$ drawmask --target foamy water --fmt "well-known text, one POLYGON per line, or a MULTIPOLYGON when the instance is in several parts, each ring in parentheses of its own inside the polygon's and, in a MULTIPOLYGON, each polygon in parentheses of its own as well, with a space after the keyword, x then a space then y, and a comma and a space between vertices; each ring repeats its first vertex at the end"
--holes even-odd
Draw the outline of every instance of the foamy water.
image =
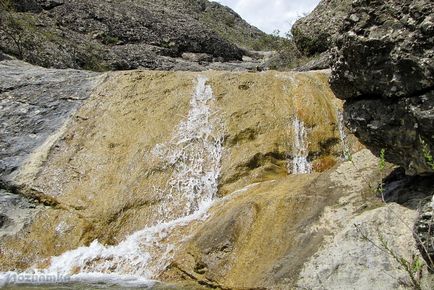
POLYGON ((207 204, 215 198, 218 186, 218 179, 220 175, 220 166, 223 149, 223 125, 216 108, 215 99, 211 87, 206 84, 207 79, 203 77, 198 77, 195 91, 191 99, 187 120, 181 123, 172 139, 167 143, 157 145, 152 152, 164 161, 168 167, 173 167, 173 173, 166 188, 161 189, 162 198, 167 200, 162 203, 161 214, 166 217, 165 213, 182 208, 185 215, 190 214, 207 204))
POLYGON ((312 172, 312 166, 308 159, 309 152, 308 147, 308 138, 305 126, 304 127, 304 122, 295 117, 293 120, 293 136, 294 140, 293 147, 292 174, 307 174, 312 172))

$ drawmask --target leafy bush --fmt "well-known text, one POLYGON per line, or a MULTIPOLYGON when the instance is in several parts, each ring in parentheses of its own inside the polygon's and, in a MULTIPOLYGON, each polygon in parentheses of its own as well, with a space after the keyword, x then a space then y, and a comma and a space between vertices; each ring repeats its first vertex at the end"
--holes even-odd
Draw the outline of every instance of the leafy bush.
POLYGON ((26 60, 30 60, 33 58, 38 46, 35 36, 36 30, 37 30, 33 18, 20 15, 19 13, 15 13, 15 10, 11 0, 0 0, 0 35, 4 40, 12 43, 15 49, 10 48, 8 50, 0 44, 0 49, 4 50, 7 53, 14 55, 20 59, 26 60))
POLYGON ((422 151, 425 161, 429 167, 433 170, 434 170, 434 159, 429 147, 425 141, 421 138, 420 137, 420 141, 422 145, 422 151))
POLYGON ((291 69, 306 64, 310 59, 304 56, 298 49, 295 44, 293 40, 292 34, 288 32, 282 37, 279 30, 275 30, 272 35, 267 35, 259 39, 255 45, 254 48, 258 50, 271 50, 276 51, 277 54, 271 59, 268 65, 271 69, 276 69, 280 70, 291 69))

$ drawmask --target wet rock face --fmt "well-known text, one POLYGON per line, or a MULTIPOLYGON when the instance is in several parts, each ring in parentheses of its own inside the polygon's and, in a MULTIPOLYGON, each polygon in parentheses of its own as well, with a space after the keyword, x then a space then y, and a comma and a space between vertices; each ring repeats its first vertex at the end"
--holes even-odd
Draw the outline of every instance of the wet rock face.
POLYGON ((375 1, 359 0, 352 3, 352 8, 341 29, 342 36, 337 42, 337 50, 330 83, 338 97, 347 100, 345 110, 347 123, 364 144, 378 154, 382 147, 386 149, 386 159, 405 167, 408 174, 421 174, 433 171, 424 158, 424 152, 432 151, 434 147, 434 113, 433 109, 434 99, 434 24, 434 3, 430 1, 375 1))
MULTIPOLYGON (((395 289, 396 281, 381 276, 404 277, 404 273, 384 253, 368 243, 361 243, 352 223, 370 224, 369 233, 385 221, 389 230, 387 238, 400 235, 399 249, 410 249, 413 241, 407 238, 411 230, 393 222, 383 207, 373 214, 359 215, 379 205, 371 189, 379 183, 378 159, 366 149, 352 155, 352 161, 341 162, 343 153, 351 151, 351 138, 343 138, 340 114, 342 102, 335 98, 328 84, 329 73, 325 71, 297 73, 291 72, 238 73, 209 71, 200 73, 186 72, 136 71, 106 73, 100 83, 98 74, 68 70, 42 69, 15 61, 2 61, 2 71, 9 73, 2 79, 2 105, 7 113, 1 122, 9 122, 11 131, 5 130, 4 150, 19 157, 17 164, 16 174, 1 172, 15 183, 21 184, 57 201, 54 206, 36 205, 37 196, 28 195, 32 202, 16 193, 0 190, 0 215, 1 271, 34 267, 73 274, 80 272, 100 272, 127 275, 141 273, 147 277, 170 282, 186 281, 224 289, 287 289, 297 285, 310 289, 319 289, 325 280, 331 290, 342 284, 372 285, 369 274, 376 273, 378 289, 395 289), (196 210, 202 193, 212 193, 214 198, 205 216, 184 216, 196 210), (301 158, 318 171, 311 174, 291 174, 301 158), (13 140, 18 139, 28 147, 21 151, 15 148, 13 140), (35 138, 35 144, 29 145, 28 136, 35 138), (48 119, 40 119, 38 110, 48 119), (340 250, 343 242, 347 251, 340 250), (48 258, 64 254, 58 259, 48 258), (26 132, 28 126, 34 133, 26 132)), ((411 219, 415 212, 396 206, 395 212, 411 219)))
POLYGON ((351 7, 351 0, 322 0, 312 13, 307 16, 300 19, 295 23, 292 29, 293 38, 300 51, 307 55, 315 55, 326 51, 333 47, 338 36, 341 25, 351 7))
POLYGON ((46 67, 67 68, 81 68, 100 71, 114 69, 131 69, 142 67, 153 69, 177 69, 177 59, 185 52, 209 54, 218 61, 242 60, 243 50, 237 46, 247 46, 265 34, 247 23, 233 11, 219 4, 206 1, 141 0, 137 1, 100 1, 78 0, 69 1, 51 0, 22 0, 14 3, 15 12, 0 11, 0 20, 2 24, 0 31, 0 50, 31 63, 46 67), (10 36, 16 34, 16 39, 10 36))
POLYGON ((226 203, 211 210, 209 219, 199 226, 189 240, 178 249, 173 262, 162 275, 162 279, 182 279, 193 280, 200 284, 225 289, 310 289, 398 289, 401 281, 408 282, 407 274, 391 256, 374 244, 381 245, 380 238, 408 260, 417 252, 411 229, 404 225, 411 223, 417 215, 416 211, 394 203, 382 206, 370 188, 378 177, 378 159, 367 150, 363 150, 353 155, 353 161, 340 164, 330 171, 317 175, 291 176, 250 186, 243 192, 236 193, 226 203), (396 215, 402 219, 397 223, 396 215))
MULTIPOLYGON (((319 171, 327 170, 340 160, 345 147, 341 141, 338 111, 342 110, 341 101, 335 98, 328 85, 328 72, 285 73, 271 72, 260 73, 208 72, 199 73, 185 72, 140 71, 108 73, 102 83, 92 90, 95 74, 61 70, 57 77, 58 83, 51 83, 55 70, 37 70, 27 65, 22 69, 15 72, 7 66, 9 78, 2 78, 11 91, 3 94, 2 105, 6 110, 5 121, 10 123, 14 133, 6 131, 4 146, 11 157, 19 156, 20 160, 8 161, 2 174, 15 183, 22 184, 57 201, 56 207, 44 208, 17 237, 8 237, 1 241, 8 249, 0 258, 0 269, 24 268, 43 259, 90 243, 96 239, 104 244, 117 244, 130 234, 164 220, 175 219, 185 214, 185 194, 177 184, 185 180, 183 168, 202 168, 195 164, 191 165, 190 160, 204 160, 193 151, 186 155, 181 150, 188 150, 192 145, 184 146, 183 140, 198 140, 193 134, 201 128, 192 126, 198 123, 206 128, 219 128, 224 132, 213 132, 213 137, 221 134, 223 150, 219 159, 218 188, 214 194, 222 197, 253 183, 287 177, 294 166, 292 160, 301 153, 293 146, 299 136, 293 122, 295 117, 304 124, 306 148, 302 148, 313 168, 319 171), (27 98, 35 107, 28 107, 27 114, 20 113, 23 105, 27 109, 27 98), (30 243, 36 242, 40 251, 31 251, 30 243), (210 89, 198 91, 200 78, 205 86, 210 89), (11 175, 7 170, 14 164, 19 167, 11 175), (75 86, 76 95, 69 95, 70 84, 75 86), (36 139, 35 144, 25 141, 32 136, 36 139), (27 145, 24 149, 16 148, 15 143, 27 145), (75 105, 81 107, 68 118, 75 105), (207 107, 194 107, 206 100, 207 107), (37 81, 44 93, 32 85, 37 81), (193 114, 202 113, 210 114, 202 118, 193 114), (191 97, 206 98, 198 103, 191 97), (39 101, 44 105, 37 114, 39 101), (34 137, 26 128, 35 130, 34 137), (47 120, 39 117, 43 111, 47 120), (40 122, 45 126, 32 127, 40 122), (21 83, 23 92, 17 84, 21 83), (20 137, 23 141, 15 142, 20 137)), ((284 197, 285 189, 293 186, 287 184, 279 191, 284 197)), ((245 213, 252 214, 251 208, 246 207, 245 213)))

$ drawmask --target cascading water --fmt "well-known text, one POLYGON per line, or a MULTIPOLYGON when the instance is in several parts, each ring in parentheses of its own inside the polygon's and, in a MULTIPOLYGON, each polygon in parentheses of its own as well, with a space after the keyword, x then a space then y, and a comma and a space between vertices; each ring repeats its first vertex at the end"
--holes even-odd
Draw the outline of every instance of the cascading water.
POLYGON ((89 247, 82 247, 51 258, 51 264, 46 270, 33 270, 34 275, 45 274, 67 275, 72 280, 85 281, 89 280, 104 281, 116 280, 129 282, 133 281, 151 281, 166 267, 174 250, 176 241, 182 240, 187 234, 185 228, 191 223, 205 218, 216 196, 223 148, 223 128, 212 107, 215 100, 210 86, 206 84, 207 79, 203 77, 198 77, 196 88, 190 102, 190 108, 187 120, 180 124, 170 142, 158 145, 154 148, 153 153, 165 161, 168 167, 172 168, 172 174, 169 180, 167 188, 162 193, 163 198, 161 202, 162 221, 153 226, 146 228, 131 235, 116 246, 105 246, 96 241, 92 242, 89 247), (179 213, 178 217, 170 220, 168 213, 176 209, 179 213))
POLYGON ((51 265, 41 273, 59 273, 67 275, 78 273, 80 274, 70 276, 72 279, 83 280, 97 278, 101 278, 105 281, 109 276, 122 277, 135 277, 148 282, 153 279, 167 266, 176 244, 169 242, 172 241, 181 240, 184 233, 184 228, 192 222, 205 218, 208 210, 212 204, 210 202, 209 206, 203 208, 190 215, 144 229, 133 234, 116 246, 105 246, 96 241, 92 242, 90 246, 86 247, 81 247, 75 250, 64 253, 60 256, 51 258, 51 265))
POLYGON ((206 84, 207 79, 203 77, 198 77, 196 90, 190 102, 190 109, 187 120, 179 125, 177 132, 170 142, 166 144, 159 144, 154 148, 153 153, 165 162, 167 166, 173 168, 173 173, 166 188, 161 190, 163 199, 169 199, 162 203, 161 212, 162 216, 166 217, 175 209, 182 209, 182 215, 190 214, 207 205, 213 200, 217 192, 218 178, 220 174, 220 163, 223 147, 223 127, 219 117, 217 119, 216 112, 212 112, 212 106, 215 100, 210 86, 206 84))
POLYGON ((338 128, 341 142, 343 158, 344 160, 348 160, 351 154, 351 150, 348 143, 348 137, 345 131, 344 118, 343 113, 342 111, 338 109, 337 112, 338 124, 338 128))
POLYGON ((304 122, 295 117, 293 121, 293 136, 294 134, 293 149, 292 172, 294 174, 306 174, 311 173, 312 169, 312 165, 308 160, 309 149, 308 151, 308 141, 306 129, 304 125, 304 122))

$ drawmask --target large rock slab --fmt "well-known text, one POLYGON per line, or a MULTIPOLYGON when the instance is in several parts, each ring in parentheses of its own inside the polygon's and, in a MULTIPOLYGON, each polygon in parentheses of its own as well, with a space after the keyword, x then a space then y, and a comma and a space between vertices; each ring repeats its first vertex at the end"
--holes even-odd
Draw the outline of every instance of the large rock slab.
MULTIPOLYGON (((190 194, 185 188, 195 192, 197 187, 190 187, 190 168, 197 169, 200 175, 208 166, 206 160, 216 154, 221 143, 223 150, 218 169, 218 196, 223 196, 253 183, 288 176, 293 168, 293 160, 298 153, 294 146, 299 135, 294 126, 295 117, 303 123, 306 136, 304 152, 316 171, 325 171, 340 161, 347 146, 351 148, 351 143, 343 142, 339 114, 342 104, 333 94, 328 85, 329 72, 284 73, 270 72, 263 73, 207 72, 202 73, 149 71, 111 72, 106 78, 81 105, 79 100, 73 104, 81 106, 64 126, 61 121, 67 114, 62 111, 53 117, 53 129, 42 145, 33 147, 33 152, 14 176, 14 181, 31 189, 30 195, 39 194, 48 206, 34 218, 33 222, 16 236, 2 239, 7 249, 0 258, 2 269, 22 268, 80 246, 88 245, 95 239, 106 245, 116 245, 133 233, 161 221, 168 221, 187 214, 197 207, 185 208, 190 194), (203 127, 205 136, 222 136, 214 146, 201 139, 203 127), (209 154, 203 154, 200 144, 211 150, 209 154), (32 251, 29 243, 37 244, 39 251, 32 251), (199 146, 199 150, 190 150, 190 146, 199 146), (197 107, 203 101, 208 105, 197 107), (198 118, 206 113, 207 118, 198 118)), ((79 92, 91 84, 83 77, 84 84, 76 84, 76 98, 81 99, 79 92)), ((60 70, 58 79, 68 71, 60 70)), ((56 108, 62 109, 63 103, 58 102, 56 108)), ((25 130, 22 138, 30 138, 25 130)), ((12 113, 7 119, 16 120, 12 113)))
POLYGON ((304 266, 300 274, 301 279, 297 282, 299 289, 406 289, 412 289, 411 279, 408 273, 402 269, 402 265, 395 259, 394 255, 411 263, 417 255, 417 250, 414 239, 412 237, 411 225, 414 221, 417 212, 393 203, 389 205, 365 212, 346 221, 346 226, 334 236, 332 240, 324 245, 304 266))
POLYGON ((99 74, 83 71, 46 69, 15 60, 0 61, 0 107, 2 113, 0 117, 0 170, 0 183, 7 183, 12 180, 14 175, 20 168, 23 163, 31 154, 37 148, 45 143, 48 137, 61 128, 71 115, 90 95, 92 91, 102 79, 99 74))
POLYGON ((417 215, 417 211, 394 203, 384 205, 373 191, 379 179, 378 159, 366 149, 354 154, 352 161, 346 162, 325 173, 315 175, 293 176, 251 185, 234 193, 222 204, 211 209, 209 218, 195 229, 191 237, 177 251, 173 261, 162 275, 162 279, 195 281, 200 284, 218 288, 265 289, 367 289, 377 288, 386 289, 411 288, 411 282, 408 274, 395 259, 383 246, 389 247, 400 257, 409 261, 419 257, 411 226, 417 215))
POLYGON ((26 226, 32 222, 33 218, 40 210, 44 208, 43 204, 54 205, 55 201, 41 193, 29 187, 25 179, 32 178, 36 168, 44 163, 53 144, 70 117, 75 111, 90 95, 92 91, 103 79, 101 75, 84 71, 45 69, 6 57, 6 60, 0 61, 0 187, 0 237, 15 235, 26 226), (28 168, 27 172, 19 176, 24 167, 28 168), (34 155, 35 150, 39 152, 34 155), (30 159, 34 160, 29 163, 30 159))

